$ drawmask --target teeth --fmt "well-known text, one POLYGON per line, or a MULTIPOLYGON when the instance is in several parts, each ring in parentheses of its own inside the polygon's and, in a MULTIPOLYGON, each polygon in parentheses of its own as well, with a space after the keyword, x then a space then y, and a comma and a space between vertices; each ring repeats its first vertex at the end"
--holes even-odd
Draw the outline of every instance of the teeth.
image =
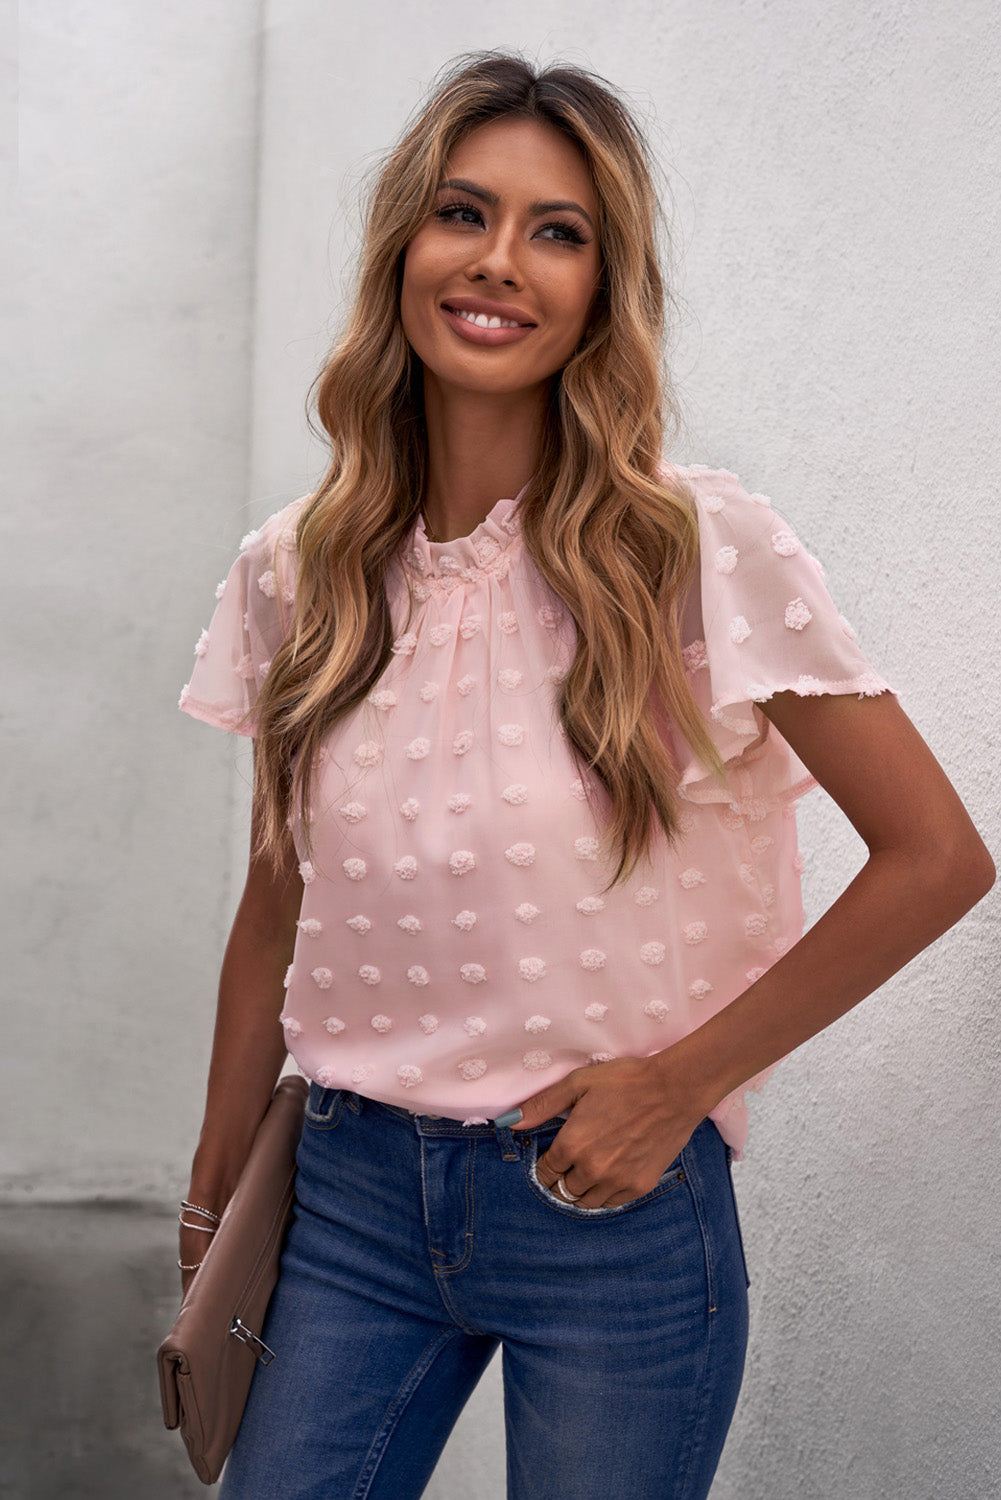
POLYGON ((521 326, 515 321, 502 319, 496 316, 487 317, 484 313, 476 314, 464 311, 457 311, 456 315, 478 326, 486 328, 511 327, 521 326))

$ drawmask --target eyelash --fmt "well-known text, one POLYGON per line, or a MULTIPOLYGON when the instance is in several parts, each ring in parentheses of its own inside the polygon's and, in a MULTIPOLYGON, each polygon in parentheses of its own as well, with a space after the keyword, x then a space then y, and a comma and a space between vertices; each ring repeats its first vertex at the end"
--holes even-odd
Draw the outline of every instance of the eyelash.
MULTIPOLYGON (((568 237, 566 240, 557 240, 553 242, 571 245, 575 248, 585 245, 589 242, 572 221, 556 220, 542 226, 543 229, 558 229, 566 233, 568 237)), ((451 217, 459 210, 465 210, 476 214, 481 217, 480 211, 475 205, 468 202, 457 201, 434 210, 435 217, 444 222, 458 222, 451 217)))

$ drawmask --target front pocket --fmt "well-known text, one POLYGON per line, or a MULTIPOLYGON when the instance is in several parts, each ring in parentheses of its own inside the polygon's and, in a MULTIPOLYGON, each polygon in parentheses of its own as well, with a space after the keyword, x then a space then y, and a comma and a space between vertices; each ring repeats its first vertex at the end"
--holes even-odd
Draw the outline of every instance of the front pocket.
POLYGON ((592 1219, 607 1218, 625 1213, 660 1196, 685 1180, 685 1172, 680 1163, 681 1155, 670 1164, 653 1189, 637 1198, 618 1205, 591 1207, 566 1202, 542 1184, 537 1175, 537 1161, 555 1136, 545 1142, 540 1152, 540 1139, 532 1134, 528 1139, 524 1160, 527 1180, 534 1194, 550 1207, 566 1215, 580 1219, 592 1219))
POLYGON ((344 1101, 344 1090, 336 1087, 323 1087, 315 1082, 311 1082, 305 1108, 304 1118, 306 1127, 313 1130, 326 1130, 333 1129, 339 1121, 344 1101))

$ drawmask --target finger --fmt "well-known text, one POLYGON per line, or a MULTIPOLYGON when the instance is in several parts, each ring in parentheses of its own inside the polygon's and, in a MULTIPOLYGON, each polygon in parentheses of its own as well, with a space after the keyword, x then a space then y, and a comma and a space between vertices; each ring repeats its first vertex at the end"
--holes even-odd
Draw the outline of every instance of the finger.
MULTIPOLYGON (((571 1110, 582 1092, 582 1074, 588 1070, 579 1067, 560 1080, 522 1102, 518 1112, 520 1117, 510 1125, 512 1129, 524 1131, 571 1110)), ((508 1115, 497 1117, 508 1124, 508 1115)))
POLYGON ((559 1168, 551 1159, 548 1151, 538 1158, 536 1165, 536 1173, 545 1187, 550 1188, 554 1185, 561 1174, 565 1176, 571 1169, 571 1164, 559 1168))
POLYGON ((536 1173, 543 1186, 565 1200, 570 1201, 559 1186, 559 1180, 562 1176, 567 1192, 580 1196, 586 1190, 582 1187, 579 1192, 577 1187, 567 1179, 574 1168, 570 1164, 561 1170, 555 1167, 547 1160, 548 1152, 538 1159, 536 1166, 536 1173))

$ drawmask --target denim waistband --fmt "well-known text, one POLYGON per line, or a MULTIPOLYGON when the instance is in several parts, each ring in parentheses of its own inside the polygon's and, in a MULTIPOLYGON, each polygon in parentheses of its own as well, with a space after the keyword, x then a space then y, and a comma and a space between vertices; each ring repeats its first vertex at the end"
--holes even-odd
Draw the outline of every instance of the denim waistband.
MULTIPOLYGON (((498 1128, 492 1119, 480 1124, 464 1125, 460 1119, 451 1117, 425 1113, 372 1098, 350 1090, 344 1090, 346 1097, 355 1100, 358 1108, 370 1108, 387 1111, 413 1123, 422 1135, 490 1135, 498 1133, 498 1128)), ((566 1121, 566 1115, 558 1115, 524 1131, 518 1131, 519 1135, 527 1135, 547 1129, 559 1129, 566 1121)))

